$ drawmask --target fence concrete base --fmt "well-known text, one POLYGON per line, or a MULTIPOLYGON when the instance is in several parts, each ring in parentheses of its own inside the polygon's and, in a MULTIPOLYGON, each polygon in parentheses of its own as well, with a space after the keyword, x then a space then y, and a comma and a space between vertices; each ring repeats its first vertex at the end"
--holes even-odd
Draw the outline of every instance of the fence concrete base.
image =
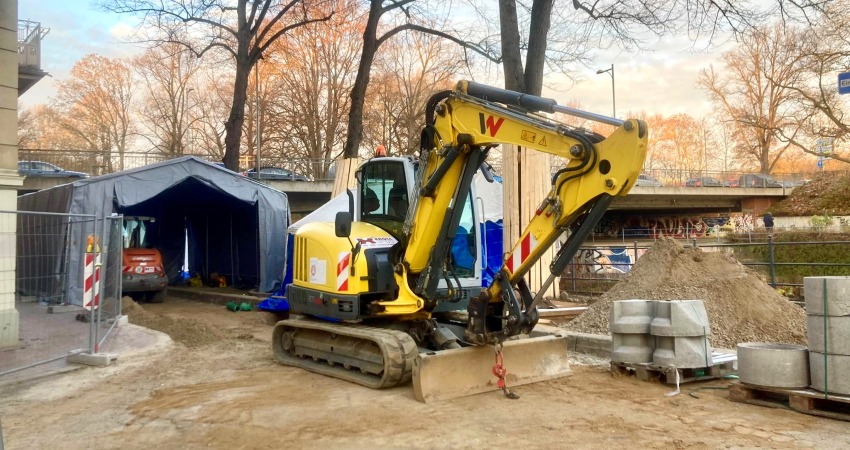
POLYGON ((49 305, 47 308, 47 313, 60 313, 76 311, 81 311, 84 309, 80 306, 74 305, 49 305))
POLYGON ((128 316, 126 315, 121 315, 109 320, 111 321, 109 322, 114 322, 116 327, 120 327, 128 324, 129 323, 128 316))
POLYGON ((97 353, 93 354, 89 353, 76 353, 78 354, 67 355, 66 361, 70 363, 104 367, 109 365, 118 358, 118 355, 113 353, 97 353))
POLYGON ((0 310, 0 348, 19 345, 19 329, 20 322, 18 309, 13 308, 7 308, 9 309, 0 310))

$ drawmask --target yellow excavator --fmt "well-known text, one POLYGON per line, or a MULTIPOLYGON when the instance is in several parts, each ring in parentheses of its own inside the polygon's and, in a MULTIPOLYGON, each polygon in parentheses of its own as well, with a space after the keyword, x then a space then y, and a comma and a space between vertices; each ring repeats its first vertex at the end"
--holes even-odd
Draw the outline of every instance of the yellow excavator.
POLYGON ((285 291, 293 317, 275 324, 272 347, 278 362, 379 389, 413 382, 416 398, 425 401, 501 388, 509 395, 508 386, 563 376, 569 372, 564 336, 532 336, 538 319, 537 304, 551 283, 560 275, 609 206, 614 196, 627 194, 637 179, 645 159, 648 130, 641 120, 621 120, 558 105, 556 101, 461 80, 454 89, 437 93, 429 98, 418 158, 383 157, 366 160, 356 172, 356 194, 349 191, 349 210, 337 213, 334 223, 311 223, 300 228, 294 238, 293 281, 285 291), (551 176, 552 191, 539 203, 533 218, 511 250, 504 255, 504 263, 491 284, 482 287, 477 274, 481 253, 479 227, 467 227, 478 215, 472 176, 485 165, 488 152, 499 144, 513 144, 559 156, 567 163, 551 176), (550 266, 550 277, 535 295, 525 283, 523 276, 562 235, 568 236, 550 266), (617 127, 608 137, 553 120, 545 115, 558 112, 617 127))

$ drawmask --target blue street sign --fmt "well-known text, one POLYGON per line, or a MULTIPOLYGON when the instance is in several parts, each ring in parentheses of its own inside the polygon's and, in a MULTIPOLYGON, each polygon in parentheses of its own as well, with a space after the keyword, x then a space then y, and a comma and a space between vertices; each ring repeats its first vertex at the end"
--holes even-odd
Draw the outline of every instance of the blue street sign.
POLYGON ((850 93, 850 72, 847 72, 838 74, 838 94, 846 94, 850 93))
POLYGON ((818 168, 822 169, 823 167, 823 159, 821 158, 819 158, 817 162, 817 164, 818 168))

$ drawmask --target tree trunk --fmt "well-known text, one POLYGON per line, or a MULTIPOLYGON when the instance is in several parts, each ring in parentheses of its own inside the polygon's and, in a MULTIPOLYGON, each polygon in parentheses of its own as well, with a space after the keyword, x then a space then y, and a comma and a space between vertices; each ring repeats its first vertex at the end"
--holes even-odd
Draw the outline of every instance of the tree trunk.
POLYGON ((237 44, 235 59, 236 67, 234 85, 234 93, 230 113, 228 119, 225 123, 225 153, 223 162, 228 170, 239 171, 239 157, 243 123, 245 118, 245 108, 247 97, 248 78, 253 67, 261 55, 254 55, 248 50, 252 39, 251 26, 246 22, 246 0, 239 0, 237 8, 238 19, 237 44))
POLYGON ((525 92, 523 69, 520 48, 520 40, 515 0, 499 0, 501 36, 501 45, 504 73, 505 71, 505 88, 514 91, 521 92, 525 92))
POLYGON ((250 64, 246 62, 237 62, 237 66, 234 87, 234 94, 229 117, 225 124, 225 152, 224 163, 227 168, 233 171, 239 171, 239 154, 243 123, 245 118, 245 109, 247 94, 248 77, 250 70, 250 64))
MULTIPOLYGON (((535 213, 536 206, 551 188, 548 176, 540 176, 549 172, 548 155, 522 147, 510 145, 503 145, 504 209, 505 213, 503 235, 506 246, 503 251, 509 252, 511 247, 517 241, 535 213)), ((500 0, 500 22, 502 37, 503 66, 506 80, 505 87, 514 91, 536 95, 541 95, 544 63, 553 0, 534 0, 530 25, 529 46, 525 70, 522 64, 515 0, 500 0)), ((530 289, 537 292, 549 274, 548 268, 552 259, 552 250, 542 255, 540 259, 524 277, 530 289)), ((554 287, 547 294, 552 297, 558 293, 554 287)))
POLYGON ((362 141, 363 112, 366 92, 370 77, 370 71, 378 48, 377 31, 378 25, 382 12, 382 0, 371 0, 370 11, 363 37, 363 48, 356 79, 350 95, 351 103, 348 120, 347 135, 343 153, 344 158, 356 158, 359 153, 359 148, 362 141))
POLYGON ((545 55, 547 47, 547 36, 551 26, 551 17, 554 0, 536 0, 533 4, 531 14, 529 33, 527 59, 526 64, 524 81, 525 93, 540 96, 542 92, 542 85, 543 73, 545 62, 545 55))

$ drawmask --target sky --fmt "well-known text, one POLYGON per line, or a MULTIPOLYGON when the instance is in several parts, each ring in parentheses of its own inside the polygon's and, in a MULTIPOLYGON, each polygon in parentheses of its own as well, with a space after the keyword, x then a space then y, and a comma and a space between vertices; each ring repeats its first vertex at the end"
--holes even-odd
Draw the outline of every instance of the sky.
MULTIPOLYGON (((546 76, 544 96, 555 98, 560 105, 576 100, 584 110, 606 115, 612 115, 611 78, 608 73, 596 74, 596 69, 607 69, 614 65, 617 117, 624 118, 631 112, 659 113, 666 116, 678 113, 687 113, 699 119, 712 111, 712 105, 705 92, 696 86, 700 71, 713 63, 717 66, 717 59, 722 50, 730 46, 715 48, 711 52, 697 53, 687 51, 688 43, 685 39, 666 38, 651 52, 624 52, 616 49, 600 51, 595 60, 595 67, 579 69, 576 74, 580 81, 575 84, 561 80, 556 76, 546 76)), ((101 12, 88 0, 19 0, 19 18, 38 22, 51 30, 42 43, 42 68, 52 76, 42 80, 19 99, 24 107, 47 102, 55 93, 55 79, 66 79, 73 64, 87 54, 94 53, 109 57, 127 57, 141 52, 141 47, 122 41, 133 32, 134 17, 101 12)))

